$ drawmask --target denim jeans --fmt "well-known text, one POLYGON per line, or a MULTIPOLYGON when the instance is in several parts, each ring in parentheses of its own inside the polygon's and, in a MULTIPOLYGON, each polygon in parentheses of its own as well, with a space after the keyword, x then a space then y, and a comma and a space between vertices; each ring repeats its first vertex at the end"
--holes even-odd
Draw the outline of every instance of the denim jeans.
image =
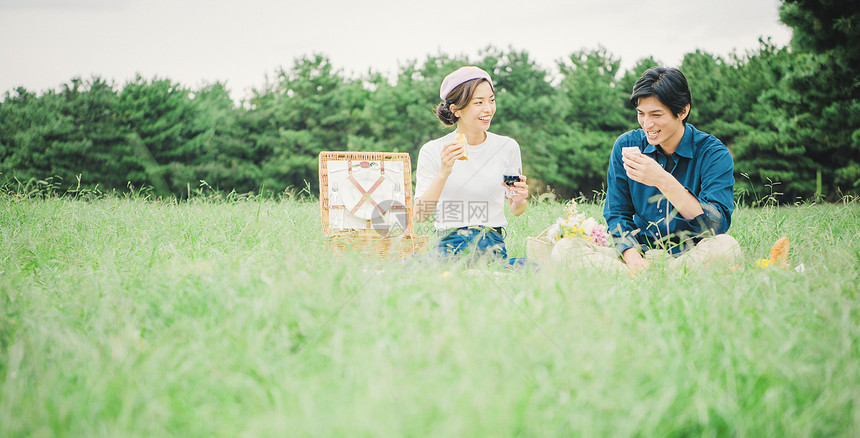
POLYGON ((441 239, 436 245, 434 253, 438 256, 444 258, 457 258, 464 254, 470 252, 475 256, 480 257, 486 255, 491 255, 493 259, 503 262, 509 267, 518 269, 525 268, 537 268, 536 264, 530 262, 525 258, 508 258, 503 235, 503 228, 499 227, 470 226, 439 232, 441 239))
POLYGON ((469 226, 440 232, 442 237, 435 247, 436 254, 442 256, 458 256, 466 251, 472 251, 479 255, 490 254, 498 258, 507 259, 507 253, 501 227, 496 228, 489 227, 469 226))

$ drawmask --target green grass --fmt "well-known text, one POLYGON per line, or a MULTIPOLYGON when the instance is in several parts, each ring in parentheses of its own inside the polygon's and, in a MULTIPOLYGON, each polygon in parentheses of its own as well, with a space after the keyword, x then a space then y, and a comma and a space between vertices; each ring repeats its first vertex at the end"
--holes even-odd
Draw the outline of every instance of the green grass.
MULTIPOLYGON (((60 197, 43 198, 3 194, 0 201, 0 436, 148 437, 159 436, 367 436, 523 436, 661 436, 859 436, 860 430, 860 300, 857 295, 860 260, 860 207, 854 204, 738 209, 730 231, 745 249, 745 266, 738 271, 675 274, 657 270, 632 278, 553 268, 517 273, 434 263, 379 262, 351 254, 337 259, 324 247, 317 202, 199 198, 186 203, 161 202, 133 197, 102 196, 86 201, 60 197), (784 234, 792 239, 791 265, 805 264, 806 272, 755 269, 753 261, 766 256, 772 242, 784 234)), ((563 211, 561 204, 537 204, 509 226, 509 252, 524 256, 526 237, 536 235, 563 211)), ((599 217, 600 206, 585 203, 582 210, 599 217)))

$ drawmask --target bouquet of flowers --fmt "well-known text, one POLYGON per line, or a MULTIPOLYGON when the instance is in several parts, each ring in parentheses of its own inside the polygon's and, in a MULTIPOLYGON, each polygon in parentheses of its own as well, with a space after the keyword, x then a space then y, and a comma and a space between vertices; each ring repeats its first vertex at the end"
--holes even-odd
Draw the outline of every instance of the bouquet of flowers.
POLYGON ((583 213, 578 212, 576 202, 572 200, 566 205, 564 217, 557 219, 555 223, 535 237, 528 237, 527 242, 527 252, 529 259, 534 261, 541 265, 550 264, 553 251, 558 247, 557 243, 563 239, 573 239, 565 241, 566 245, 560 245, 569 250, 572 244, 578 248, 580 243, 586 246, 593 245, 599 247, 610 247, 612 243, 606 226, 597 222, 593 217, 588 217, 583 213))
POLYGON ((558 218, 556 222, 547 231, 547 236, 553 244, 564 238, 578 238, 587 240, 599 246, 607 247, 611 245, 609 236, 607 232, 606 226, 599 223, 592 217, 586 217, 586 214, 577 212, 577 203, 572 199, 567 205, 565 211, 567 218, 558 218))

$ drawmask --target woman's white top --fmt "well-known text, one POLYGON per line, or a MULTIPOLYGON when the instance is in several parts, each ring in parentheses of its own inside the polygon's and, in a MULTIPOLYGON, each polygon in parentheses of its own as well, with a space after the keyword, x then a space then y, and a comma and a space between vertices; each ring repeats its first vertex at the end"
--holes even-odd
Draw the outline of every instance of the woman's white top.
MULTIPOLYGON (((487 136, 482 144, 467 146, 469 160, 457 160, 439 198, 434 214, 434 224, 436 231, 467 226, 480 225, 492 227, 503 227, 508 224, 504 212, 506 201, 506 189, 503 184, 503 176, 506 171, 521 173, 521 153, 518 143, 511 138, 486 132, 487 136)), ((421 206, 420 199, 433 181, 441 168, 441 153, 444 145, 455 142, 456 131, 443 137, 428 142, 421 147, 417 162, 415 198, 420 200, 415 207, 417 211, 428 206, 421 206)))

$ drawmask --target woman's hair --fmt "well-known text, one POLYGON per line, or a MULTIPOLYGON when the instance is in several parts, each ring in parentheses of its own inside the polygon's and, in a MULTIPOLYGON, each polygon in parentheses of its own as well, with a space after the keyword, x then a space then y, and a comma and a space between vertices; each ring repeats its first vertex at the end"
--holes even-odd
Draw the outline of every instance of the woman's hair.
POLYGON ((481 82, 489 82, 492 89, 492 83, 483 78, 477 78, 465 82, 453 88, 444 101, 438 104, 436 110, 436 116, 444 125, 449 126, 456 124, 459 118, 454 115, 455 111, 461 110, 469 104, 476 89, 481 82), (451 111, 451 105, 456 109, 451 111))
MULTIPOLYGON (((668 108, 677 117, 683 113, 685 106, 692 103, 691 94, 686 78, 678 69, 669 67, 653 67, 644 72, 634 85, 630 101, 633 108, 637 107, 640 99, 648 97, 655 97, 668 108)), ((682 121, 686 122, 690 112, 682 121)))

